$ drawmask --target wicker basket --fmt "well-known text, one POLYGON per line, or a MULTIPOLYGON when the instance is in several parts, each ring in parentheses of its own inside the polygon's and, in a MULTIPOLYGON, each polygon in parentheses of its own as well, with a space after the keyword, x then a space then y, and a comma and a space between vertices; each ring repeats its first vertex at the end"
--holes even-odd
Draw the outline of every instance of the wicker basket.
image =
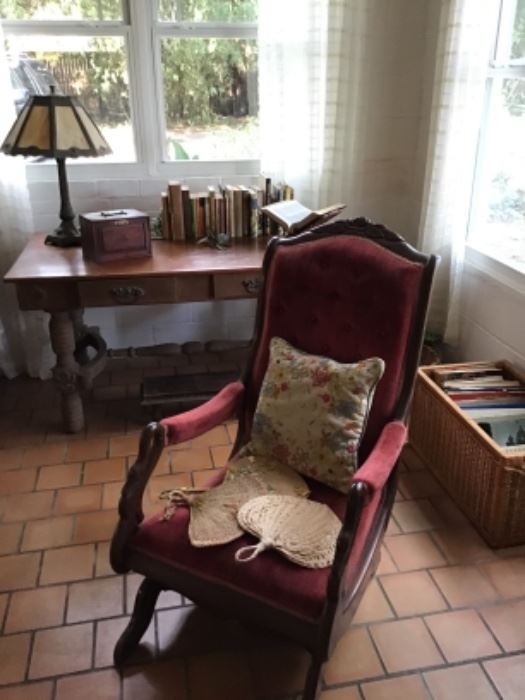
MULTIPOLYGON (((410 420, 409 431, 410 443, 484 538, 492 547, 506 547, 525 543, 525 450, 507 454, 472 420, 460 409, 432 379, 433 366, 419 368, 410 420)), ((505 361, 495 363, 504 370, 504 375, 520 379, 525 385, 525 375, 521 374, 505 361)), ((441 368, 453 368, 458 365, 440 365, 441 368)), ((468 363, 474 366, 480 363, 468 363)))

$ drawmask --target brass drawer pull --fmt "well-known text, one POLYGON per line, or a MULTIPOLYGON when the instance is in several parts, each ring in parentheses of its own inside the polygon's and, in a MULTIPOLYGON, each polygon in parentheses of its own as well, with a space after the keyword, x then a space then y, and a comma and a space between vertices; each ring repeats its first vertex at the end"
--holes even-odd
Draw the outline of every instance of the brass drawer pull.
POLYGON ((250 279, 244 280, 242 282, 243 287, 247 293, 254 295, 258 294, 262 287, 262 280, 259 278, 250 279))
POLYGON ((143 288, 136 286, 123 286, 121 287, 115 287, 111 288, 110 292, 115 301, 120 304, 133 304, 138 302, 141 298, 145 296, 145 292, 143 288))

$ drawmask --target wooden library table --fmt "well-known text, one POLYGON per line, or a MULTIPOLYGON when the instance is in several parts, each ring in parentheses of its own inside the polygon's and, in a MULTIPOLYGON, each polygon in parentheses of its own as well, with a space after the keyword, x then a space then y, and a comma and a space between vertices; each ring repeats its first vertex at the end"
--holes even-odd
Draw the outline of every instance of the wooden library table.
POLYGON ((151 257, 100 264, 84 260, 81 248, 61 248, 44 245, 45 234, 34 234, 3 280, 15 284, 20 310, 43 310, 50 313, 50 337, 57 362, 52 374, 61 393, 63 422, 66 432, 77 432, 84 428, 84 415, 80 389, 87 387, 105 364, 106 346, 97 329, 86 327, 83 322, 84 308, 192 302, 256 297, 260 287, 262 262, 267 239, 234 242, 232 246, 223 251, 193 244, 153 241, 151 257), (96 350, 96 357, 90 357, 89 348, 96 350))

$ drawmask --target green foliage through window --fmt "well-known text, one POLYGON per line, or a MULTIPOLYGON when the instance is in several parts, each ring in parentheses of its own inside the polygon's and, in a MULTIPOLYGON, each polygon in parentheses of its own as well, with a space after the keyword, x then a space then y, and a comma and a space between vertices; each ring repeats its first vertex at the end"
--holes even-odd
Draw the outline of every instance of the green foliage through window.
POLYGON ((258 0, 159 0, 159 21, 180 21, 235 22, 256 21, 258 0))
MULTIPOLYGON (((179 160, 198 157, 194 148, 187 149, 188 134, 198 142, 209 129, 221 134, 222 143, 242 131, 247 143, 254 142, 258 111, 258 56, 256 39, 242 38, 176 38, 168 34, 160 37, 161 76, 164 92, 164 103, 169 157, 179 160)), ((116 128, 131 121, 126 46, 123 36, 81 36, 47 35, 48 42, 31 27, 36 36, 7 34, 6 42, 17 109, 21 107, 28 95, 48 92, 50 82, 55 82, 58 92, 78 95, 100 126, 116 128), (34 73, 39 73, 39 79, 32 79, 34 73)), ((117 0, 0 0, 0 19, 13 20, 66 20, 93 21, 122 20, 125 1, 117 0)), ((244 23, 257 21, 258 0, 140 0, 140 2, 158 2, 158 22, 179 22, 244 23)), ((225 146, 222 153, 227 153, 229 146, 225 146)))
POLYGON ((103 20, 122 20, 121 0, 0 0, 0 18, 17 20, 40 19, 58 20, 62 19, 103 20))
MULTIPOLYGON (((510 58, 514 60, 525 59, 525 0, 518 0, 517 5, 512 37, 511 54, 510 58)), ((508 110, 514 116, 520 116, 525 114, 525 81, 509 80, 504 81, 503 89, 508 110)))
MULTIPOLYGON (((48 86, 54 83, 58 93, 77 95, 88 110, 101 125, 115 126, 129 121, 130 117, 128 78, 123 38, 118 37, 93 37, 82 39, 87 49, 79 51, 61 50, 17 51, 18 44, 7 40, 6 45, 11 67, 11 80, 14 88, 25 88, 26 98, 31 94, 44 94, 49 91, 48 86)), ((30 48, 31 44, 30 38, 24 38, 24 47, 30 48)), ((52 38, 48 44, 52 46, 52 38)))
POLYGON ((222 39, 169 39, 162 40, 161 50, 166 118, 169 127, 178 123, 190 126, 211 124, 228 117, 238 118, 257 115, 257 49, 255 41, 222 39))

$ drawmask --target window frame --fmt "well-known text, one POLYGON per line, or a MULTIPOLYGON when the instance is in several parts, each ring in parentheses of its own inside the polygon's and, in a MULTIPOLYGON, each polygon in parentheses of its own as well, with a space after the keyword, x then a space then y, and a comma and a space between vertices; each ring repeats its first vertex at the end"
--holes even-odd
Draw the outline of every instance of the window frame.
POLYGON ((490 111, 494 90, 498 79, 512 78, 510 79, 525 78, 525 59, 510 59, 510 49, 518 0, 500 0, 498 18, 491 55, 487 63, 485 92, 483 109, 480 121, 478 143, 474 168, 466 238, 467 259, 479 267, 482 256, 487 259, 482 271, 493 273, 499 279, 515 280, 516 275, 525 277, 525 273, 509 260, 502 257, 497 257, 495 253, 483 245, 477 235, 481 226, 480 217, 481 208, 480 201, 482 197, 484 182, 484 163, 488 136, 490 129, 490 111))
MULTIPOLYGON (((157 2, 141 0, 121 0, 122 20, 0 20, 4 34, 26 34, 98 36, 120 36, 124 39, 128 65, 130 110, 136 160, 128 162, 97 163, 96 159, 91 163, 78 163, 73 159, 68 160, 68 174, 73 181, 88 181, 94 179, 125 179, 215 177, 254 176, 260 173, 260 159, 199 161, 173 161, 166 158, 166 131, 160 48, 162 38, 238 38, 257 39, 257 22, 164 22, 157 19, 157 2)), ((26 168, 28 182, 55 181, 57 167, 52 163, 28 163, 26 168)))

